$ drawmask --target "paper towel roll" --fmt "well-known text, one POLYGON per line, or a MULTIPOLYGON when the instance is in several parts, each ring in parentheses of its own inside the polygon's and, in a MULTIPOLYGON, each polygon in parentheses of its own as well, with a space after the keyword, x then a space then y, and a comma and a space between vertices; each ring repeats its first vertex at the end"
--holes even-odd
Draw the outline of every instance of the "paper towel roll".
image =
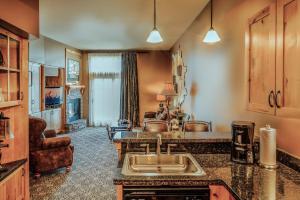
POLYGON ((276 129, 271 128, 269 125, 265 125, 267 126, 263 128, 260 128, 260 165, 267 168, 276 168, 276 129))

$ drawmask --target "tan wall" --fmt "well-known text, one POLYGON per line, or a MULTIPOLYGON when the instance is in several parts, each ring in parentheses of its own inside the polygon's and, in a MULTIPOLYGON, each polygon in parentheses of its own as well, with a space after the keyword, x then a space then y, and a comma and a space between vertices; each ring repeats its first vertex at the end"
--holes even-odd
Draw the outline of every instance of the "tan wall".
POLYGON ((184 105, 185 111, 195 114, 196 119, 213 121, 214 129, 221 131, 229 131, 232 120, 254 120, 258 128, 268 123, 278 129, 278 133, 277 140, 279 148, 295 156, 300 157, 299 138, 300 140, 300 120, 275 117, 252 112, 246 111, 247 94, 246 81, 247 81, 246 68, 244 64, 244 35, 247 19, 269 4, 272 0, 226 0, 214 0, 214 26, 220 35, 222 42, 212 45, 203 44, 202 40, 210 25, 209 18, 210 9, 207 6, 204 11, 200 14, 175 45, 174 50, 180 45, 183 52, 183 58, 185 63, 188 67, 187 80, 187 85, 189 92, 193 87, 193 96, 189 95, 184 105))
POLYGON ((0 18, 5 21, 23 30, 28 33, 32 34, 38 37, 39 35, 39 1, 37 0, 1 0, 0 3, 0 18))
POLYGON ((140 120, 142 123, 144 113, 148 111, 157 111, 159 102, 156 101, 156 94, 160 93, 162 90, 166 81, 172 81, 172 69, 171 64, 170 55, 169 51, 153 51, 146 53, 139 53, 137 57, 138 72, 139 90, 140 112, 140 120))

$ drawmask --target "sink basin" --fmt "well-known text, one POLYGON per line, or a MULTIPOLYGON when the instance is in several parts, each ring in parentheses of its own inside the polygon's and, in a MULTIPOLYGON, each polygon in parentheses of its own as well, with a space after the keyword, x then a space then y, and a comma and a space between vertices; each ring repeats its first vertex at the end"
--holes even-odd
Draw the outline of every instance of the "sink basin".
POLYGON ((130 153, 126 153, 125 157, 122 170, 122 174, 128 176, 202 176, 206 174, 191 154, 186 153, 182 154, 159 154, 161 155, 153 154, 146 154, 130 153))

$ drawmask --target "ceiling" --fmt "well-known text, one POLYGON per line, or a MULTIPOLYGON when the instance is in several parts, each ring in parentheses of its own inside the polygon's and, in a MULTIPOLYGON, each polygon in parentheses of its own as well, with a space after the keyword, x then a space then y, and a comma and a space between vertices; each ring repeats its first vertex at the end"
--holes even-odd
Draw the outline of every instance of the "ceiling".
POLYGON ((208 0, 157 0, 157 26, 164 40, 162 44, 148 44, 146 40, 149 33, 153 27, 153 0, 40 0, 40 34, 82 50, 115 50, 134 49, 169 50, 202 10, 208 2, 208 0))

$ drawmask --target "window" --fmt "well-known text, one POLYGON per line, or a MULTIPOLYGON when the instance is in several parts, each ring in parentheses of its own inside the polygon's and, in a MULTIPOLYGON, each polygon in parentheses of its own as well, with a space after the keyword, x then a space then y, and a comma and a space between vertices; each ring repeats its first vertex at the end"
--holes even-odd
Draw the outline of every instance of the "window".
POLYGON ((121 54, 89 54, 89 72, 90 88, 89 92, 90 106, 90 125, 95 126, 103 126, 107 124, 111 124, 118 121, 119 117, 120 105, 120 86, 121 82, 120 78, 121 70, 121 54))

